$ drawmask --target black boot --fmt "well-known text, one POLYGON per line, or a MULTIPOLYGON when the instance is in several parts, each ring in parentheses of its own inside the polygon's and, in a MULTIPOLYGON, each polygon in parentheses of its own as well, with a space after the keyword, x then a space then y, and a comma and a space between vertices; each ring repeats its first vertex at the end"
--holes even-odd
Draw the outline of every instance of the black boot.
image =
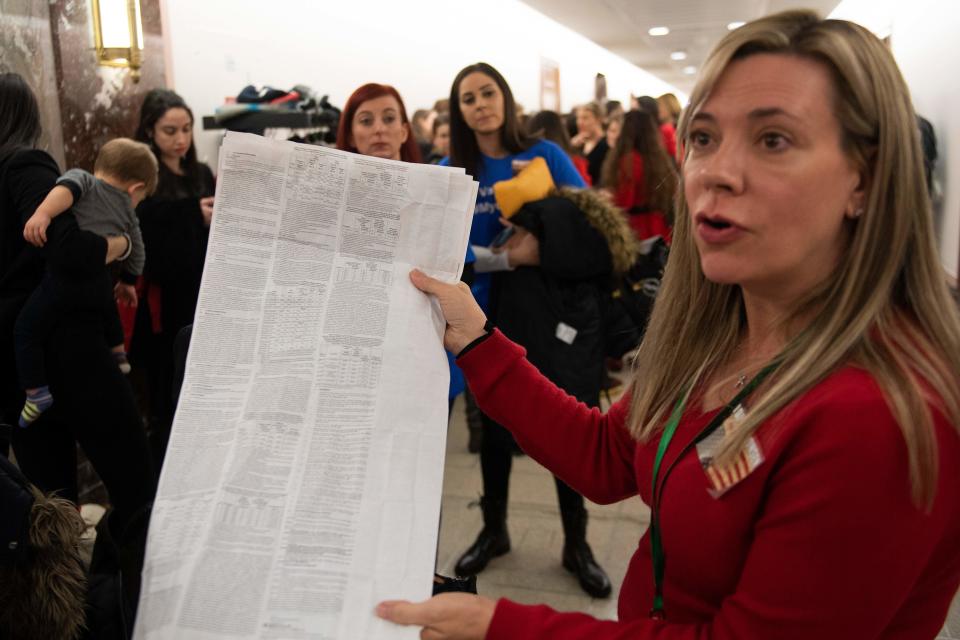
POLYGON ((482 445, 483 431, 481 413, 468 387, 464 393, 467 426, 469 431, 468 450, 471 453, 479 453, 482 445))
POLYGON ((510 542, 506 526, 506 500, 481 497, 481 507, 483 512, 484 526, 476 540, 461 557, 455 566, 455 571, 458 576, 468 576, 475 575, 483 570, 492 558, 504 555, 510 550, 510 542))
POLYGON ((586 540, 587 511, 582 507, 561 513, 565 535, 565 541, 562 558, 563 567, 574 574, 577 578, 582 589, 591 596, 597 598, 607 598, 611 592, 611 582, 602 568, 598 565, 586 540))
POLYGON ((468 425, 469 433, 468 448, 468 452, 475 454, 479 453, 482 446, 483 431, 481 426, 468 425))

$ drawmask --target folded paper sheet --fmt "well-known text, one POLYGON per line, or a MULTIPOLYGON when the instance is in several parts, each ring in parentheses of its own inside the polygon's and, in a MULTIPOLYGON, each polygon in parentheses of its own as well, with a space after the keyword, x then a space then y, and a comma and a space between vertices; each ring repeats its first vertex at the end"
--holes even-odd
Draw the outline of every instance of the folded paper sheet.
POLYGON ((352 640, 416 638, 418 630, 390 625, 372 615, 376 602, 388 598, 426 599, 431 591, 440 504, 446 431, 448 368, 441 344, 443 323, 438 306, 409 283, 408 272, 415 267, 452 282, 460 277, 478 184, 461 170, 390 161, 230 132, 221 149, 214 217, 185 378, 151 522, 135 636, 139 639, 287 638, 352 640))

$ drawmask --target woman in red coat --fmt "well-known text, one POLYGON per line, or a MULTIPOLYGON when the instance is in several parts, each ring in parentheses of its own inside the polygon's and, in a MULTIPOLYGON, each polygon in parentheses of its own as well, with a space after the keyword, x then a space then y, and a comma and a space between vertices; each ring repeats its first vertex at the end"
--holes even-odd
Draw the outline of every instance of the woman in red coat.
POLYGON ((622 639, 933 639, 941 629, 960 577, 960 318, 936 252, 918 135, 908 90, 886 45, 860 26, 797 10, 768 16, 727 34, 710 56, 681 121, 684 178, 670 259, 628 394, 605 415, 573 402, 530 367, 519 348, 489 326, 466 290, 412 273, 413 284, 437 297, 449 324, 443 339, 462 367, 479 405, 514 434, 525 452, 593 500, 611 502, 639 494, 651 506, 651 524, 630 562, 620 593, 618 621, 451 593, 422 603, 384 602, 376 610, 382 618, 425 627, 421 638, 622 639))
POLYGON ((611 193, 615 204, 627 213, 629 222, 639 240, 643 240, 658 235, 669 241, 674 197, 677 186, 677 177, 674 165, 660 143, 656 125, 650 115, 642 111, 632 111, 626 114, 621 132, 615 147, 608 153, 603 166, 602 186, 611 193))

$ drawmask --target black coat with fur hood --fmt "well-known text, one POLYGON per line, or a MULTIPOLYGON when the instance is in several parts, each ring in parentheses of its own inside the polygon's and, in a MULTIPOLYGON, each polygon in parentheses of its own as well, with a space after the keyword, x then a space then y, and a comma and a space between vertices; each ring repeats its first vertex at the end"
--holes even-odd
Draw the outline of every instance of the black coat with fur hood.
POLYGON ((597 405, 604 368, 604 313, 611 277, 626 272, 637 256, 637 243, 622 213, 600 194, 589 190, 559 189, 546 198, 526 205, 512 217, 511 222, 530 231, 539 239, 540 265, 495 274, 491 300, 491 318, 504 334, 527 349, 529 361, 559 387, 588 404, 597 405))

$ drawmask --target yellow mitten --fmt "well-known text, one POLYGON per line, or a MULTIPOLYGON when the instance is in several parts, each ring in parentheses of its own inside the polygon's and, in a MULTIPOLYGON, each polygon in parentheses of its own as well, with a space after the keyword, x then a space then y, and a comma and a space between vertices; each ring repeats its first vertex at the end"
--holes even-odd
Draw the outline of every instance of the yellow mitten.
POLYGON ((503 216, 508 219, 527 203, 543 199, 554 187, 554 183, 546 162, 542 157, 534 157, 514 178, 498 182, 493 185, 494 194, 503 216))

